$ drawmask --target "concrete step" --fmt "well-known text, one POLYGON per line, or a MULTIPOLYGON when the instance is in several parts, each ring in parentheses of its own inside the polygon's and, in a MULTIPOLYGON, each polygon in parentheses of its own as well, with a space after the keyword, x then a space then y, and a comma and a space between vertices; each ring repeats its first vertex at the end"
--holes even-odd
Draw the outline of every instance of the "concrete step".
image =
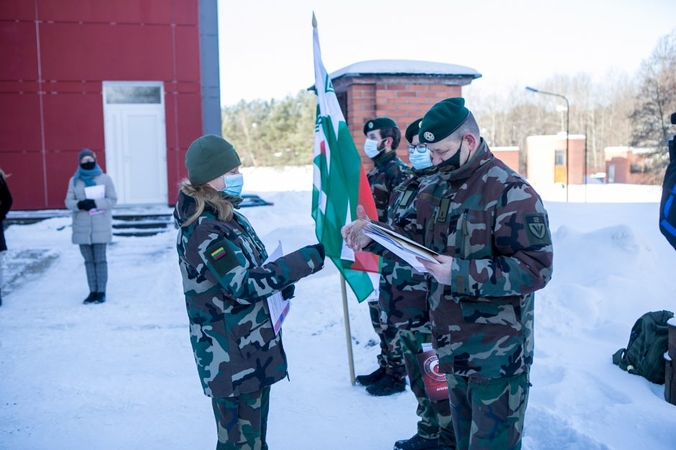
MULTIPOLYGON (((112 219, 113 236, 151 236, 163 232, 175 230, 173 218, 173 207, 167 206, 128 207, 123 206, 114 208, 112 219)), ((50 210, 10 211, 4 222, 6 226, 13 225, 29 224, 56 217, 70 217, 71 211, 64 209, 54 209, 50 210)), ((274 205, 254 194, 242 194, 243 201, 240 205, 241 208, 261 206, 270 206, 274 205)))

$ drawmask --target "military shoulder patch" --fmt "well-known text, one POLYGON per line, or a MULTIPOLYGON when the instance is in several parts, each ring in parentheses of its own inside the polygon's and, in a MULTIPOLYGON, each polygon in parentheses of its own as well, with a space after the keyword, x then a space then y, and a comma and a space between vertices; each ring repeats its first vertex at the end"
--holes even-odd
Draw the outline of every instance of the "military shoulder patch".
POLYGON ((539 213, 525 214, 526 230, 530 245, 547 244, 551 242, 549 235, 547 222, 544 214, 539 213))
POLYGON ((225 239, 220 239, 211 244, 207 249, 205 255, 207 264, 216 272, 216 275, 221 276, 240 265, 235 250, 233 249, 234 245, 225 239))

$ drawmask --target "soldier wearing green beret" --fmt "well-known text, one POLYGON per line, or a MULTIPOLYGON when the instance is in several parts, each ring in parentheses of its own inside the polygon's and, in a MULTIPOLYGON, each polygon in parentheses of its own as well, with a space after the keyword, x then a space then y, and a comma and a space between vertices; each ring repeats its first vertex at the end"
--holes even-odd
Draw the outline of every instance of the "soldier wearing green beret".
MULTIPOLYGON (((423 374, 425 369, 421 367, 418 358, 423 351, 423 344, 430 344, 432 339, 429 315, 428 292, 429 276, 418 272, 408 264, 402 261, 384 258, 382 272, 389 275, 381 278, 379 303, 388 327, 396 327, 398 335, 397 345, 401 347, 411 390, 417 399, 416 413, 419 417, 416 434, 410 438, 395 442, 393 450, 423 450, 455 447, 455 438, 448 398, 439 399, 436 395, 430 396, 426 391, 423 374)), ((410 203, 414 200, 420 185, 426 178, 436 173, 437 169, 432 163, 429 151, 426 147, 419 145, 418 131, 422 118, 414 120, 406 129, 405 137, 409 144, 408 148, 411 177, 396 187, 391 197, 387 218, 388 223, 397 224, 400 220, 400 215, 406 213, 410 203)))
MULTIPOLYGON (((366 138, 364 145, 364 153, 373 160, 374 167, 368 172, 367 177, 375 203, 379 222, 387 221, 387 213, 390 197, 395 187, 409 177, 408 166, 397 156, 396 151, 401 139, 401 133, 395 122, 387 117, 379 117, 369 120, 364 124, 363 131, 366 138)), ((360 384, 366 386, 366 390, 372 395, 379 396, 385 396, 404 391, 406 383, 405 378, 406 372, 402 351, 397 338, 397 331, 395 327, 388 327, 382 316, 383 312, 379 306, 379 301, 375 300, 368 303, 372 326, 379 338, 381 351, 378 357, 378 368, 370 374, 357 376, 356 381, 360 384)), ((385 271, 381 270, 381 282, 387 275, 387 267, 383 267, 385 271)), ((380 290, 380 297, 388 294, 380 290)))
POLYGON ((241 192, 244 178, 239 171, 240 159, 233 146, 220 136, 206 135, 195 140, 188 148, 185 159, 189 179, 183 181, 173 214, 178 228, 177 251, 190 327, 190 339, 203 391, 212 401, 218 436, 217 450, 267 449, 266 435, 271 385, 288 377, 286 354, 282 345, 281 331, 275 332, 266 299, 278 293, 285 299, 293 298, 295 282, 322 269, 325 256, 323 244, 309 245, 269 262, 265 247, 248 221, 237 209, 242 201, 241 192))
MULTIPOLYGON (((446 373, 457 447, 462 450, 520 449, 530 384, 529 373, 533 360, 534 293, 548 283, 552 275, 553 250, 547 213, 538 194, 527 181, 495 157, 481 137, 476 121, 462 98, 450 98, 437 103, 425 114, 419 130, 419 141, 428 148, 439 173, 424 180, 408 210, 389 228, 404 234, 438 253, 437 263, 422 261, 432 278, 429 298, 433 337, 441 372, 446 373)), ((368 218, 359 206, 357 220, 342 229, 347 245, 354 250, 367 250, 386 256, 390 253, 362 233, 368 218)))

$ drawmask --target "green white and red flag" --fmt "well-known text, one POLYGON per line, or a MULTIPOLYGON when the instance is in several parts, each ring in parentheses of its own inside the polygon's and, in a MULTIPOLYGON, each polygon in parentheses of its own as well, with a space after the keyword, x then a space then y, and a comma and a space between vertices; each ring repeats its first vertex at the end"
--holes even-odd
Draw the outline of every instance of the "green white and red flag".
POLYGON ((312 214, 316 225, 315 229, 317 238, 325 246, 326 254, 334 263, 360 302, 371 296, 377 295, 378 288, 380 261, 378 256, 365 252, 354 253, 346 247, 340 232, 342 227, 356 218, 357 205, 363 205, 369 217, 373 218, 377 217, 374 201, 359 155, 341 110, 330 78, 322 62, 318 32, 315 19, 313 14, 314 61, 315 85, 317 104, 313 160, 313 187, 312 214))

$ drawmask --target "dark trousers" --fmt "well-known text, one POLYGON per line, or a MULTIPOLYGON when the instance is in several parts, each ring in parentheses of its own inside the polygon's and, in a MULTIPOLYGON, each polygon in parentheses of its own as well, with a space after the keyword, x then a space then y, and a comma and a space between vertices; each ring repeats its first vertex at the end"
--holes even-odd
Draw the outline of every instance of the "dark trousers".
POLYGON ((87 278, 90 292, 105 292, 107 283, 108 275, 106 253, 107 243, 98 244, 79 245, 80 251, 84 258, 87 278))
POLYGON ((269 409, 270 386, 266 386, 262 390, 233 397, 221 398, 212 398, 212 404, 217 426, 218 439, 217 450, 269 450, 266 442, 267 424, 269 409))

